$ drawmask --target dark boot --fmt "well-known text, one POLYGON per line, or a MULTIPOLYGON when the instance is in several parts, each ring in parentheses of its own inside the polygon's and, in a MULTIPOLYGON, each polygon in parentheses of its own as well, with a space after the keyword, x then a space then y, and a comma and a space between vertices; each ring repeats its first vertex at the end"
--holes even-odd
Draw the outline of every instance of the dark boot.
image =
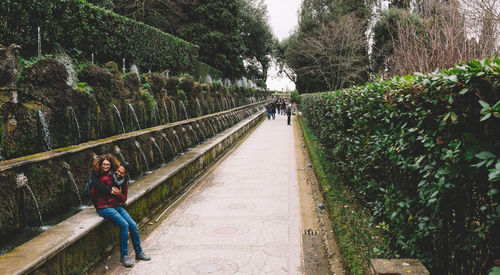
POLYGON ((122 262, 125 267, 132 267, 134 264, 132 260, 127 256, 129 255, 125 255, 120 257, 120 262, 122 262))
POLYGON ((151 260, 151 258, 152 257, 148 256, 142 252, 138 254, 136 254, 136 260, 140 260, 147 261, 151 260))

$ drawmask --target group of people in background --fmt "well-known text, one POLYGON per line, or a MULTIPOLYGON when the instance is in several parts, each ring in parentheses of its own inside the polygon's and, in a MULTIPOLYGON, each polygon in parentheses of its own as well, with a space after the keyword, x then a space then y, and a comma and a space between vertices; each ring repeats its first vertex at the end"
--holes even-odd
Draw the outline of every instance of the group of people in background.
POLYGON ((273 101, 268 103, 266 106, 267 115, 269 120, 272 118, 274 121, 277 112, 282 115, 287 115, 287 124, 291 126, 291 116, 292 112, 291 107, 291 103, 286 99, 281 98, 277 98, 277 99, 273 101))

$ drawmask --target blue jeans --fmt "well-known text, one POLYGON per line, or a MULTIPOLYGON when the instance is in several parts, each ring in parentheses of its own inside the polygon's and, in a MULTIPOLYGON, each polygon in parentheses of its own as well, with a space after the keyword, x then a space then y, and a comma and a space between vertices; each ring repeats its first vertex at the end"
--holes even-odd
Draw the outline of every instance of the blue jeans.
POLYGON ((132 241, 134 249, 136 254, 143 252, 140 246, 140 242, 139 233, 135 221, 130 217, 128 213, 123 207, 119 206, 114 208, 106 208, 97 210, 100 216, 111 222, 119 227, 120 251, 121 256, 127 255, 127 250, 128 232, 130 231, 132 241))

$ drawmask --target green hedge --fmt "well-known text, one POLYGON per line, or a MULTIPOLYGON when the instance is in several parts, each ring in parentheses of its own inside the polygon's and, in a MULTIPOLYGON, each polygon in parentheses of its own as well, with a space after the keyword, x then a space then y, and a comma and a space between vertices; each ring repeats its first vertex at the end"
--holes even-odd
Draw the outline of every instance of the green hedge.
POLYGON ((336 241, 342 255, 345 266, 352 275, 364 275, 369 268, 369 263, 371 258, 382 258, 391 257, 391 251, 387 246, 387 242, 384 238, 381 227, 372 223, 370 213, 360 205, 355 198, 352 191, 335 179, 330 170, 331 166, 325 165, 328 163, 327 158, 317 138, 310 128, 308 123, 301 115, 298 118, 303 134, 304 140, 307 146, 319 185, 325 199, 335 236, 336 241))
POLYGON ((27 57, 37 55, 37 27, 41 26, 42 38, 42 54, 64 51, 75 57, 90 60, 92 52, 95 56, 95 59, 104 63, 112 60, 117 62, 121 68, 122 58, 126 58, 127 68, 134 63, 144 71, 148 70, 159 71, 167 69, 174 73, 194 72, 198 57, 198 47, 181 39, 139 22, 129 19, 88 3, 82 0, 53 0, 49 1, 29 0, 22 1, 14 0, 1 0, 0 5, 0 43, 6 45, 16 43, 22 46, 22 56, 27 57))
POLYGON ((304 95, 302 99, 303 112, 323 147, 331 170, 336 178, 352 188, 364 205, 370 209, 377 223, 386 229, 387 238, 395 252, 402 257, 417 257, 435 274, 474 274, 485 273, 491 265, 492 257, 500 258, 500 207, 499 203, 500 159, 500 59, 471 62, 427 75, 418 74, 332 92, 304 95))

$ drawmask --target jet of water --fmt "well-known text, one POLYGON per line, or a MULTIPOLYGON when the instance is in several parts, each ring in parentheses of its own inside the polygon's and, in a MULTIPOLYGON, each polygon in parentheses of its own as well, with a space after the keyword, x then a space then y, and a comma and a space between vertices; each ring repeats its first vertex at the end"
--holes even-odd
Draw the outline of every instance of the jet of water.
POLYGON ((38 34, 37 34, 38 50, 38 57, 41 57, 42 54, 41 49, 41 30, 39 26, 37 28, 38 34))
POLYGON ((41 221, 41 226, 44 227, 44 225, 41 213, 39 208, 38 203, 34 194, 28 183, 28 180, 24 173, 23 173, 16 175, 16 183, 18 188, 22 188, 26 187, 30 193, 35 203, 39 215, 40 223, 41 221))
POLYGON ((129 108, 132 113, 134 119, 136 123, 138 129, 141 130, 140 124, 139 123, 138 118, 136 114, 135 110, 131 104, 128 104, 129 108))
POLYGON ((38 112, 40 123, 42 127, 42 132, 44 144, 44 149, 45 151, 49 151, 52 150, 52 137, 51 139, 49 128, 44 116, 41 110, 38 110, 38 112))
POLYGON ((165 159, 164 159, 162 151, 156 142, 156 140, 152 137, 150 138, 153 143, 158 151, 160 155, 162 160, 162 164, 165 164, 165 159))
POLYGON ((189 118, 184 104, 183 101, 179 101, 180 103, 180 105, 183 111, 184 111, 185 119, 188 120, 189 118))
POLYGON ((138 148, 142 156, 145 163, 147 169, 146 173, 150 172, 149 166, 147 160, 147 159, 138 141, 135 141, 135 146, 136 144, 137 150, 138 148))
POLYGON ((201 143, 195 131, 194 131, 192 126, 190 124, 189 127, 190 130, 194 135, 197 141, 197 144, 200 144, 201 143))
POLYGON ((175 153, 172 145, 167 137, 167 135, 163 133, 162 134, 162 135, 165 140, 169 146, 170 150, 171 150, 172 158, 176 157, 175 156, 175 153))
POLYGON ((123 133, 127 132, 125 131, 123 121, 122 121, 120 113, 116 105, 112 104, 113 107, 119 119, 120 123, 121 124, 123 133))
POLYGON ((78 188, 77 184, 72 173, 71 173, 69 164, 65 162, 63 162, 63 165, 67 172, 68 177, 70 181, 73 185, 75 187, 75 191, 77 195, 78 199, 80 203, 80 207, 83 207, 83 204, 80 196, 80 192, 78 188))
POLYGON ((164 108, 166 116, 166 122, 168 125, 169 121, 169 114, 165 101, 163 101, 164 108))
POLYGON ((68 108, 72 117, 73 117, 73 122, 74 120, 77 130, 78 136, 77 143, 81 138, 81 136, 80 129, 77 117, 74 110, 70 105, 68 108))

